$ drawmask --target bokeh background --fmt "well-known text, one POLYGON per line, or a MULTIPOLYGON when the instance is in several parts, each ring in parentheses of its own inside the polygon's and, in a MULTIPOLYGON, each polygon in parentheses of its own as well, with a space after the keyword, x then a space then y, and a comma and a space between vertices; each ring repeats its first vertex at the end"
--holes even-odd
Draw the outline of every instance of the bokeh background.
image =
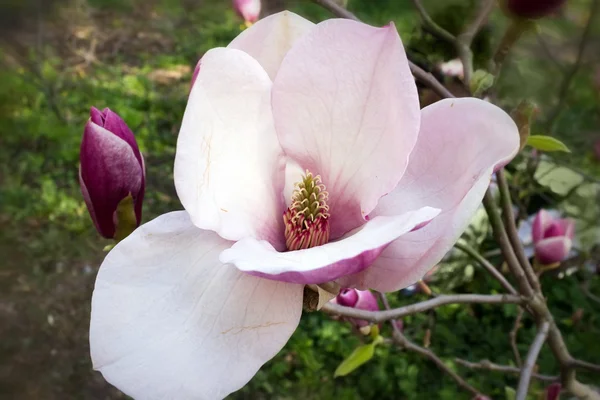
MULTIPOLYGON (((79 145, 90 106, 108 107, 120 114, 134 132, 147 162, 147 182, 144 222, 168 210, 182 209, 174 190, 172 174, 176 140, 187 97, 192 69, 205 50, 226 44, 244 28, 228 0, 3 0, 0 4, 0 248, 0 399, 120 399, 125 397, 91 369, 88 341, 90 302, 95 276, 108 242, 98 236, 87 213, 77 182, 79 145)), ((590 15, 591 0, 571 0, 561 11, 540 21, 537 32, 530 33, 514 48, 497 83, 497 93, 492 100, 509 111, 525 98, 537 102, 540 111, 532 132, 559 137, 573 153, 544 155, 526 150, 510 167, 512 190, 522 220, 542 207, 555 209, 577 220, 577 242, 571 258, 556 270, 544 275, 542 283, 573 356, 600 363, 600 280, 598 273, 600 166, 600 141, 600 20, 597 9, 584 41, 580 40, 590 15)), ((378 347, 375 359, 346 377, 333 379, 334 368, 361 342, 348 326, 317 313, 305 314, 300 328, 277 357, 270 361, 244 389, 230 397, 234 399, 382 399, 460 399, 469 397, 427 360, 398 350, 378 347)), ((454 362, 455 357, 476 361, 487 359, 503 364, 513 364, 509 338, 517 309, 513 306, 459 305, 445 307, 403 320, 407 335, 435 351, 452 368, 493 398, 508 399, 518 377, 492 372, 467 370, 454 362)), ((459 83, 437 73, 435 65, 455 57, 454 50, 422 30, 417 14, 408 0, 350 0, 347 7, 368 23, 382 25, 394 20, 411 58, 459 93, 459 83)), ((433 290, 447 293, 501 293, 500 286, 460 253, 450 254, 430 279, 433 290)), ((431 0, 423 2, 436 22, 455 34, 475 11, 476 0, 431 0)), ((476 67, 484 67, 508 22, 498 8, 474 42, 476 67)), ((465 239, 501 265, 482 212, 465 234, 465 239)), ((266 13, 286 7, 316 22, 332 16, 310 1, 263 0, 266 13)), ((390 296, 394 305, 406 304, 427 298, 420 291, 409 289, 390 296)), ((519 348, 524 354, 535 333, 533 322, 525 317, 519 336, 519 348)), ((558 369, 548 349, 541 351, 539 371, 555 375, 558 369)), ((421 87, 423 105, 436 100, 434 95, 421 87)), ((600 377, 581 373, 582 381, 600 384, 600 377)), ((541 392, 545 385, 536 381, 532 391, 541 392)))

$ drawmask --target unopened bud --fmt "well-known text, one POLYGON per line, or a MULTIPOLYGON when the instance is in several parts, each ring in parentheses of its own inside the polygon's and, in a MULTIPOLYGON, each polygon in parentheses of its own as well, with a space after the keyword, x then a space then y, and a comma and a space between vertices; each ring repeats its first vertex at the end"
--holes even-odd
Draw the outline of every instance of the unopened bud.
POLYGON ((80 168, 79 175, 81 188, 84 199, 91 217, 97 230, 103 237, 121 240, 134 230, 141 223, 142 208, 145 186, 145 172, 144 161, 132 132, 125 123, 117 114, 106 108, 102 112, 95 108, 91 108, 90 118, 86 124, 80 151, 80 168))
MULTIPOLYGON (((337 297, 331 301, 344 306, 370 311, 379 311, 379 305, 375 296, 371 291, 367 290, 363 291, 350 288, 346 288, 341 290, 337 297)), ((364 320, 352 319, 348 319, 348 321, 355 325, 358 329, 369 325, 371 323, 364 320)))
POLYGON ((556 12, 562 6, 566 3, 566 0, 506 0, 504 6, 505 10, 512 16, 522 18, 531 19, 535 19, 550 15, 556 12))
POLYGON ((250 25, 257 21, 259 17, 261 9, 261 0, 233 0, 233 7, 236 13, 242 18, 243 18, 246 24, 250 25))

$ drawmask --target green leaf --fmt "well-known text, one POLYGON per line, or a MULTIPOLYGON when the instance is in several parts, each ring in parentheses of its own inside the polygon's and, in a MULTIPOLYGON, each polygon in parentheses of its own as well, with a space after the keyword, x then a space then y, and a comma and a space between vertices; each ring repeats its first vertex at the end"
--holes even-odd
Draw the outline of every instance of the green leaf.
POLYGON ((471 79, 470 85, 470 89, 474 97, 478 97, 491 87, 494 83, 494 76, 488 72, 480 69, 475 71, 471 79))
POLYGON ((339 365, 334 373, 334 377, 345 376, 352 372, 359 367, 368 361, 373 357, 376 344, 375 342, 367 344, 358 347, 339 365))
POLYGON ((506 386, 505 389, 505 396, 506 400, 515 400, 516 398, 516 392, 513 388, 506 386))
POLYGON ((527 140, 527 144, 539 150, 547 152, 561 151, 570 153, 570 151, 566 145, 557 139, 549 136, 541 135, 530 135, 527 140))

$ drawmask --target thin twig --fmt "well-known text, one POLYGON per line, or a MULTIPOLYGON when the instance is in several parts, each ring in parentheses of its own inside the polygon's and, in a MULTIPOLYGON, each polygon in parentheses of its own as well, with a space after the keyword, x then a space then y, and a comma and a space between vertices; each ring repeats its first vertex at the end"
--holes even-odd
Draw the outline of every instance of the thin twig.
MULTIPOLYGON (((410 69, 413 75, 416 79, 430 88, 442 98, 454 98, 455 96, 447 89, 431 74, 409 60, 410 69)), ((338 17, 359 21, 360 21, 354 14, 337 4, 331 0, 311 0, 325 8, 338 17)))
POLYGON ((545 342, 549 332, 550 324, 548 321, 544 321, 541 325, 535 338, 530 348, 521 372, 515 400, 526 400, 526 399, 533 370, 540 352, 545 342))
POLYGON ((440 39, 445 41, 455 46, 457 42, 456 37, 451 33, 436 23, 430 16, 427 12, 420 0, 412 0, 413 5, 417 10, 426 29, 432 34, 440 39))
POLYGON ((578 48, 578 52, 574 63, 564 76, 564 77, 559 89, 558 99, 558 103, 550 114, 547 123, 550 127, 558 116, 565 103, 567 95, 573 79, 580 67, 591 32, 592 22, 594 20, 600 4, 600 0, 593 0, 589 13, 589 17, 582 33, 578 48))
MULTIPOLYGON (((395 320, 390 320, 393 330, 393 341, 400 347, 424 356, 434 362, 442 371, 446 373, 461 387, 475 395, 480 395, 481 393, 475 388, 469 384, 457 374, 446 366, 443 362, 433 351, 417 345, 407 338, 398 327, 395 320)), ((390 307, 387 297, 384 293, 377 292, 383 304, 386 311, 393 311, 390 307)))
POLYGON ((483 395, 479 391, 468 383, 461 377, 453 371, 431 350, 417 345, 409 340, 401 333, 395 330, 393 337, 395 342, 401 347, 409 351, 411 351, 421 355, 426 358, 435 363, 438 367, 441 370, 451 377, 459 386, 476 396, 479 395, 483 395))
POLYGON ((571 361, 571 366, 577 368, 586 369, 591 371, 600 373, 600 365, 591 363, 586 361, 575 359, 571 361))
MULTIPOLYGON (((461 359, 457 358, 454 361, 458 364, 471 369, 483 370, 515 374, 517 375, 521 373, 521 368, 517 367, 502 365, 493 363, 488 360, 483 360, 476 363, 461 359)), ((546 381, 551 382, 559 380, 559 376, 553 376, 540 374, 536 373, 532 373, 531 377, 542 381, 546 381)))
POLYGON ((471 49, 472 42, 475 36, 487 19, 495 4, 495 0, 483 0, 475 17, 462 33, 457 38, 456 48, 463 65, 464 75, 463 79, 466 85, 469 85, 473 70, 473 55, 471 49))
POLYGON ((517 364, 520 368, 522 365, 522 360, 517 345, 517 334, 520 327, 524 311, 522 308, 518 308, 518 312, 513 328, 509 334, 511 347, 517 364))
POLYGON ((463 243, 457 242, 455 245, 456 248, 464 252, 470 256, 489 272, 495 279, 499 281, 502 286, 511 294, 518 295, 518 293, 514 287, 508 282, 501 272, 496 269, 490 262, 474 249, 467 245, 463 243))
POLYGON ((370 311, 347 307, 331 303, 327 303, 322 309, 325 313, 364 320, 376 323, 380 323, 388 320, 395 319, 429 310, 441 306, 451 304, 521 304, 523 301, 521 297, 512 295, 486 295, 465 294, 461 295, 441 295, 432 299, 407 306, 385 311, 370 311))
POLYGON ((525 273, 530 284, 534 291, 539 292, 540 290, 540 286, 539 281, 524 251, 523 246, 519 237, 515 221, 510 193, 503 167, 496 174, 504 220, 504 223, 508 237, 520 264, 525 273))

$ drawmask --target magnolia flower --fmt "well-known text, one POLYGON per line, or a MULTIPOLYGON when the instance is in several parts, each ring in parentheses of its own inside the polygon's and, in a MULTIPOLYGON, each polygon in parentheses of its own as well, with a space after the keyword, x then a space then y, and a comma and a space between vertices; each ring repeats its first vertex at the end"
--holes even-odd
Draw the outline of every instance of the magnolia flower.
POLYGON ((92 106, 90 113, 90 118, 85 126, 80 152, 80 167, 79 176, 81 190, 90 215, 98 232, 106 238, 114 238, 120 221, 117 215, 117 208, 123 200, 131 196, 131 205, 134 218, 133 225, 129 231, 138 226, 141 221, 143 200, 145 188, 145 170, 143 157, 140 152, 133 133, 126 124, 117 114, 106 107, 102 112, 92 106))
POLYGON ((261 0, 233 0, 233 6, 236 13, 248 24, 255 23, 258 19, 260 14, 261 8, 261 0))
POLYGON ((532 237, 535 248, 535 255, 539 262, 545 265, 556 263, 562 261, 567 257, 572 246, 572 241, 574 237, 574 231, 575 225, 573 220, 569 219, 555 219, 548 211, 541 209, 535 217, 532 227, 532 237))
MULTIPOLYGON (((374 294, 369 290, 358 290, 351 288, 345 288, 340 291, 337 297, 331 300, 332 303, 338 304, 347 307, 370 311, 379 311, 379 304, 374 294)), ((368 321, 355 319, 349 319, 350 322, 358 328, 366 326, 370 324, 368 321)))
POLYGON ((298 326, 302 310, 304 285, 334 282, 342 287, 395 291, 416 282, 449 251, 478 207, 494 170, 510 161, 520 145, 517 129, 511 118, 495 105, 471 98, 443 100, 420 111, 417 92, 402 43, 393 24, 378 29, 352 20, 331 19, 316 25, 292 13, 284 12, 267 17, 243 32, 226 48, 215 48, 206 53, 188 101, 178 139, 174 172, 176 191, 186 211, 167 213, 140 227, 108 254, 99 271, 92 301, 90 341, 93 364, 107 380, 134 398, 218 399, 244 386, 264 363, 278 353, 298 326))

